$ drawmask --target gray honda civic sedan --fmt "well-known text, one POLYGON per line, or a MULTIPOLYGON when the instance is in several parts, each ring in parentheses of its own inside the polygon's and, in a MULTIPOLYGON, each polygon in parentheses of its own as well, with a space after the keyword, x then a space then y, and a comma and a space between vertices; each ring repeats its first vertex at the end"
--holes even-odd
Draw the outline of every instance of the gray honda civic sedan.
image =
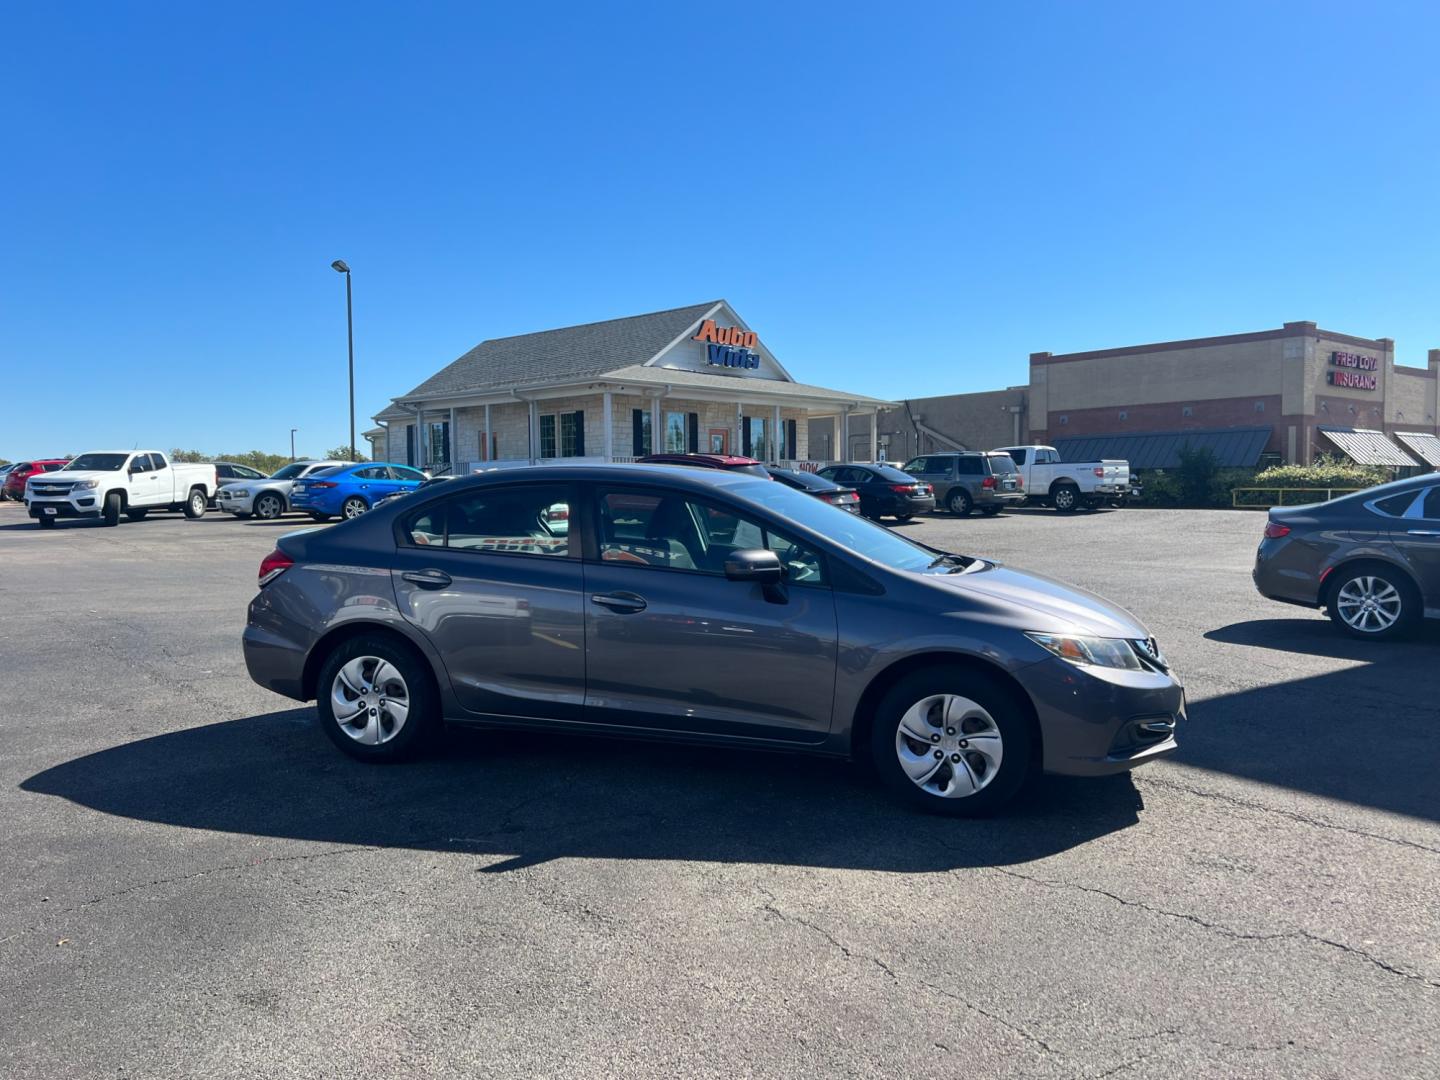
POLYGON ((243 640, 248 671, 259 684, 300 701, 316 700, 321 726, 338 748, 361 760, 386 761, 410 755, 448 722, 680 740, 870 758, 890 790, 913 805, 949 814, 988 813, 1012 798, 1032 771, 1094 776, 1120 772, 1173 753, 1184 710, 1183 688, 1150 633, 1131 614, 1089 593, 980 558, 933 550, 784 485, 744 474, 640 465, 576 465, 503 470, 438 485, 331 528, 287 535, 264 561, 243 640))
POLYGON ((1329 502, 1271 510, 1256 557, 1252 578, 1259 592, 1270 599, 1326 610, 1335 624, 1352 636, 1371 639, 1395 638, 1415 628, 1424 617, 1440 617, 1440 475, 1433 473, 1367 489, 1329 502))

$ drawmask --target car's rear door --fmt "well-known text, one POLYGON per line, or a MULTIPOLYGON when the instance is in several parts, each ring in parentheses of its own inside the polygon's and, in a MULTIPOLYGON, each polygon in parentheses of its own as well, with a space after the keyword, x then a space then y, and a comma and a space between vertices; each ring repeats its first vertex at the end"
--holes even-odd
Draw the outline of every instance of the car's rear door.
POLYGON ((1440 484, 1426 488, 1421 498, 1414 503, 1405 517, 1388 520, 1392 541, 1410 567, 1422 591, 1425 607, 1433 611, 1440 607, 1440 484))
POLYGON ((570 505, 575 497, 569 484, 523 482, 479 487, 421 503, 399 519, 393 579, 400 612, 425 634, 441 657, 457 700, 466 712, 480 716, 576 721, 582 717, 585 675, 585 629, 582 602, 583 573, 578 543, 546 526, 543 515, 554 505, 570 505))
POLYGON ((722 498, 699 498, 664 488, 598 484, 590 488, 582 532, 585 540, 586 718, 588 722, 666 732, 756 738, 795 743, 820 742, 830 731, 837 648, 836 612, 824 559, 769 524, 736 510, 722 498), (738 549, 768 547, 780 554, 791 580, 780 589, 733 581, 724 576, 724 556, 738 549))

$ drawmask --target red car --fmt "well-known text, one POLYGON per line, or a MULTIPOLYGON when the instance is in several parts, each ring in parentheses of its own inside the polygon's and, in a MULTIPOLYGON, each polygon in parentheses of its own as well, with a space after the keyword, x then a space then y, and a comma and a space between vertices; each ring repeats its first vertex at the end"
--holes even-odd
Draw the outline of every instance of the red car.
POLYGON ((36 474, 54 471, 68 464, 68 459, 45 459, 41 460, 19 462, 6 474, 3 487, 0 491, 0 498, 22 501, 24 497, 24 490, 27 479, 36 474))

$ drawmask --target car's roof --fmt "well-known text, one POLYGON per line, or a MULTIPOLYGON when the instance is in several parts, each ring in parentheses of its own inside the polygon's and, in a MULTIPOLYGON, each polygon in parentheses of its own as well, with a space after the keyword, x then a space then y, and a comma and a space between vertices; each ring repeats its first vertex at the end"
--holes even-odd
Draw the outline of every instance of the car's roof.
POLYGON ((467 476, 453 478, 467 487, 523 479, 537 484, 550 481, 657 482, 699 489, 771 482, 768 478, 749 473, 707 468, 679 469, 667 464, 652 464, 571 463, 562 465, 511 466, 494 468, 467 476))
POLYGON ((675 463, 728 468, 750 466, 762 463, 756 459, 742 455, 668 452, 645 455, 639 463, 675 463))

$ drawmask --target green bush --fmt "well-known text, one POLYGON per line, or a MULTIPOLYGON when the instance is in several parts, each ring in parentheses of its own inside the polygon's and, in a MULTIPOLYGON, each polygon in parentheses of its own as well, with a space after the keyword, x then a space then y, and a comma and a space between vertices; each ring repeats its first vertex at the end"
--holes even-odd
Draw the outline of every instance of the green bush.
POLYGON ((1322 456, 1309 465, 1281 465, 1264 470, 1255 476, 1253 486, 1263 487, 1314 488, 1363 488, 1386 482, 1392 478, 1391 470, 1381 466, 1362 466, 1345 459, 1329 456, 1322 456))

